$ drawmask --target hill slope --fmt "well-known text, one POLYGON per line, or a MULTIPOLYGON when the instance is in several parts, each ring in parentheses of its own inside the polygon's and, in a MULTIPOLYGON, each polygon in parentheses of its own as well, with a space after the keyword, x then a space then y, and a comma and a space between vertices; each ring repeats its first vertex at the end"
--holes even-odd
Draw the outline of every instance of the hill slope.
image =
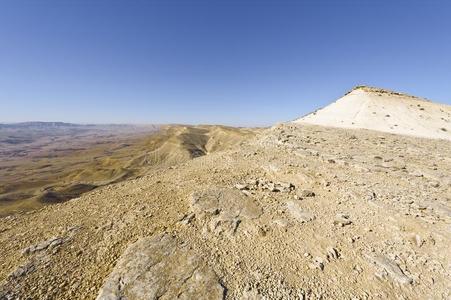
POLYGON ((434 103, 424 99, 382 89, 367 87, 357 87, 335 102, 319 110, 294 121, 296 123, 306 123, 318 125, 347 128, 360 128, 392 133, 399 134, 430 138, 438 138, 451 140, 451 106, 447 105, 434 103))
MULTIPOLYGON (((101 187, 68 202, 52 205, 30 213, 6 217, 0 223, 0 299, 227 299, 450 299, 451 223, 451 142, 443 140, 423 139, 363 130, 354 130, 289 123, 268 129, 229 149, 183 161, 175 165, 152 168, 142 177, 101 187)), ((188 141, 184 129, 178 128, 176 138, 189 143, 189 149, 202 151, 217 148, 203 136, 211 133, 218 137, 223 136, 222 130, 214 129, 207 133, 196 127, 188 141)))
POLYGON ((243 141, 254 135, 258 130, 234 128, 225 126, 191 126, 173 125, 145 128, 138 128, 131 126, 95 126, 54 123, 26 123, 11 125, 0 130, 0 217, 39 208, 46 205, 69 200, 98 187, 141 176, 151 169, 172 166, 190 159, 226 149, 243 141), (13 145, 7 142, 15 137, 13 145))

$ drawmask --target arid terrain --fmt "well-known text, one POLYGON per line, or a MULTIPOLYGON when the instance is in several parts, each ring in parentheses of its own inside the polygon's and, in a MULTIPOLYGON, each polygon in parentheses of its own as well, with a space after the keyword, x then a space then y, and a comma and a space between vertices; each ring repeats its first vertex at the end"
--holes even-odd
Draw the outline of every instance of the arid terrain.
MULTIPOLYGON (((427 138, 365 129, 328 127, 290 121, 265 129, 236 129, 214 126, 168 127, 132 143, 133 151, 111 148, 111 157, 120 157, 112 170, 134 161, 139 168, 129 179, 103 185, 74 199, 3 217, 0 223, 0 299, 328 299, 451 299, 451 142, 445 138, 427 138), (159 148, 158 163, 151 159, 159 148)), ((80 182, 91 183, 84 174, 80 182)))
POLYGON ((12 213, 36 209, 48 203, 62 202, 78 196, 101 185, 132 175, 127 165, 127 158, 130 159, 129 149, 133 144, 158 130, 158 126, 100 125, 80 125, 67 123, 30 122, 14 124, 0 124, 0 216, 4 216, 12 213))
POLYGON ((4 216, 17 212, 29 211, 51 203, 63 202, 99 187, 137 177, 145 173, 151 167, 162 164, 167 166, 233 145, 248 137, 251 131, 221 126, 183 126, 179 125, 163 126, 149 125, 143 126, 121 125, 81 125, 62 123, 31 122, 11 125, 0 125, 0 216, 4 216))
POLYGON ((352 129, 359 128, 368 129, 391 133, 421 137, 446 139, 451 140, 451 106, 435 103, 426 99, 402 93, 378 88, 363 86, 358 86, 333 103, 325 107, 296 120, 295 122, 352 129))

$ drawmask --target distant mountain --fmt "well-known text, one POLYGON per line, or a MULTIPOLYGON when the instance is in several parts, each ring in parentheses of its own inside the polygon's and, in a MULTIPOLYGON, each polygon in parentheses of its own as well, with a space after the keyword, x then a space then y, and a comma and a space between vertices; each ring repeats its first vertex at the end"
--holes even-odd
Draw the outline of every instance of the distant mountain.
POLYGON ((451 106, 442 104, 435 103, 425 99, 401 93, 378 88, 363 86, 358 86, 333 103, 308 115, 302 117, 294 121, 296 123, 305 123, 332 127, 353 128, 360 128, 405 135, 409 135, 421 137, 446 139, 451 140, 451 106))
POLYGON ((0 129, 17 130, 45 131, 64 130, 62 131, 69 130, 141 130, 139 131, 145 130, 146 131, 150 129, 153 130, 158 130, 159 125, 151 124, 142 125, 124 124, 80 124, 61 122, 52 122, 30 121, 31 122, 9 123, 0 123, 0 129))
POLYGON ((65 127, 74 127, 83 126, 83 125, 61 122, 48 122, 33 121, 29 122, 11 123, 0 123, 0 128, 28 128, 26 129, 35 128, 44 128, 65 127))

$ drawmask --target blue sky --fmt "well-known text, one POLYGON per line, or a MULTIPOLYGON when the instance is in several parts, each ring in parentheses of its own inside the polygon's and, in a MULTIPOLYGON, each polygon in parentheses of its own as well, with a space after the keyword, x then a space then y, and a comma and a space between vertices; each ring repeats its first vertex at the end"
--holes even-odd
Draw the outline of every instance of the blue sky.
POLYGON ((451 1, 380 1, 256 1, 137 1, 90 1, 2 0, 0 4, 0 122, 12 122, 33 120, 93 123, 208 123, 236 125, 267 125, 295 118, 335 100, 355 85, 364 84, 399 90, 451 105, 451 1))

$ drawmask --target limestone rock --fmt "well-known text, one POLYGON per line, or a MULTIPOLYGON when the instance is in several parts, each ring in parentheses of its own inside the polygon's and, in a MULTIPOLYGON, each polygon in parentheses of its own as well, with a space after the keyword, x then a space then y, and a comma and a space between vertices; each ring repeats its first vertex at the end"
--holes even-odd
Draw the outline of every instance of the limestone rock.
POLYGON ((249 188, 247 184, 236 184, 235 187, 240 190, 248 190, 249 188))
POLYGON ((223 299, 225 295, 225 288, 221 285, 217 276, 200 257, 186 246, 181 246, 179 241, 175 238, 167 235, 160 235, 150 238, 143 238, 129 246, 121 256, 113 271, 108 277, 98 294, 97 300, 144 299, 223 299))
POLYGON ((307 211, 300 208, 299 204, 296 203, 290 200, 287 204, 287 208, 289 213, 290 213, 293 218, 302 223, 308 222, 313 220, 316 218, 315 217, 312 213, 307 211))
POLYGON ((298 191, 297 195, 299 198, 314 197, 315 197, 315 193, 313 191, 307 190, 301 190, 299 191, 298 191))
POLYGON ((60 237, 53 237, 36 245, 33 245, 28 247, 23 250, 22 251, 23 254, 30 254, 39 251, 47 249, 51 249, 62 244, 64 241, 64 239, 60 237))
POLYGON ((340 213, 341 214, 337 214, 334 219, 334 223, 335 225, 339 225, 343 227, 344 226, 352 224, 352 220, 351 222, 349 215, 340 213))
POLYGON ((326 250, 327 254, 327 258, 330 260, 334 260, 338 259, 340 255, 337 249, 332 247, 328 247, 326 250))
POLYGON ((367 258, 373 263, 382 269, 394 280, 402 284, 411 284, 413 283, 413 279, 405 275, 403 271, 401 269, 396 262, 393 261, 382 255, 374 255, 376 256, 367 255, 367 258))
POLYGON ((258 218, 262 213, 262 209, 252 198, 244 196, 240 191, 228 189, 212 189, 205 191, 196 193, 191 196, 191 208, 192 210, 206 229, 217 234, 225 233, 229 235, 234 235, 241 223, 258 218))
POLYGON ((315 269, 324 270, 324 260, 320 257, 315 257, 315 258, 312 263, 309 264, 309 268, 311 269, 315 269))

